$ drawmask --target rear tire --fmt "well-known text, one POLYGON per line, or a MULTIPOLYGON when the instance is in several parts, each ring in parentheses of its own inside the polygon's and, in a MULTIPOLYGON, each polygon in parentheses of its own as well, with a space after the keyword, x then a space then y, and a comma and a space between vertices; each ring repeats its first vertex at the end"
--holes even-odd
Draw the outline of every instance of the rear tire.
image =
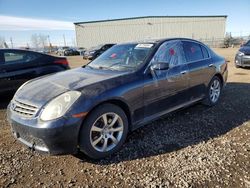
POLYGON ((121 147, 125 141, 127 136, 128 130, 128 122, 127 117, 123 110, 119 107, 115 105, 107 103, 99 106, 91 112, 89 116, 84 121, 79 134, 79 144, 80 150, 84 153, 89 157, 94 159, 98 159, 103 158, 112 154, 118 151, 121 147))
POLYGON ((218 76, 214 76, 210 82, 208 86, 207 92, 206 94, 206 98, 204 99, 203 104, 209 106, 213 106, 217 104, 220 98, 222 87, 222 82, 218 76))

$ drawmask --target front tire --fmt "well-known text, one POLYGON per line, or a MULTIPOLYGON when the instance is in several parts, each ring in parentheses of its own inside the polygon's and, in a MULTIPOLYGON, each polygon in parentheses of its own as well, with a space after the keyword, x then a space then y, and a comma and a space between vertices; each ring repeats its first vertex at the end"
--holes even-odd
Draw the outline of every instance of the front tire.
POLYGON ((220 98, 222 87, 222 83, 219 77, 218 76, 214 76, 212 80, 210 81, 207 91, 205 101, 204 99, 203 104, 207 105, 208 106, 213 106, 217 104, 220 98))
POLYGON ((240 66, 236 64, 235 65, 236 68, 240 68, 240 66))
POLYGON ((79 144, 80 150, 84 153, 89 157, 94 159, 98 159, 103 158, 112 154, 119 150, 125 141, 127 136, 128 130, 128 122, 127 117, 123 110, 119 107, 115 105, 111 104, 103 104, 94 109, 87 118, 84 122, 80 131, 79 138, 79 144))

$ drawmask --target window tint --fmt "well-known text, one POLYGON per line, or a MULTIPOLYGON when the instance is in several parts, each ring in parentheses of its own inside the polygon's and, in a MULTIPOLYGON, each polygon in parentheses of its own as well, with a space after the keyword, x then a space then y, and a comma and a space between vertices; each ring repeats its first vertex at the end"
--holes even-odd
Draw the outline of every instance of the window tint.
POLYGON ((205 58, 209 58, 209 55, 207 50, 204 46, 200 45, 203 53, 203 57, 205 58))
POLYGON ((41 57, 39 56, 41 55, 32 53, 26 52, 28 53, 22 52, 5 52, 4 54, 5 64, 16 63, 27 63, 34 60, 39 57, 41 57))
POLYGON ((200 45, 197 43, 184 41, 183 43, 183 47, 184 49, 185 55, 187 62, 195 61, 203 59, 203 55, 200 45))
POLYGON ((184 63, 186 62, 185 59, 182 47, 182 42, 177 40, 172 40, 174 41, 168 41, 162 44, 159 48, 151 61, 156 62, 164 62, 169 63, 170 68, 184 63))

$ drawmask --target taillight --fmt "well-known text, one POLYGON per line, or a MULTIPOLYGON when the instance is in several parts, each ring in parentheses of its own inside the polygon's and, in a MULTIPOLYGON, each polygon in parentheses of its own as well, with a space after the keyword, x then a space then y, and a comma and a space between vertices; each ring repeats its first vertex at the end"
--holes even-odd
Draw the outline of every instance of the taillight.
POLYGON ((64 65, 68 65, 69 64, 67 60, 68 59, 58 59, 54 61, 54 63, 64 65))

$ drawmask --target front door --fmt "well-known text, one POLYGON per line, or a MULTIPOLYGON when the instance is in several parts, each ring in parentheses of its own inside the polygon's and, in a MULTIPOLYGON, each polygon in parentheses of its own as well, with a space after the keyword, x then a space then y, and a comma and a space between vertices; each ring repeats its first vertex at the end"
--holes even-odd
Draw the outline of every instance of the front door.
POLYGON ((177 40, 174 40, 165 42, 161 45, 152 59, 150 63, 159 62, 164 62, 169 63, 169 69, 165 70, 161 70, 149 71, 145 74, 144 99, 144 118, 145 120, 153 118, 155 116, 159 116, 165 113, 170 110, 175 108, 188 101, 188 96, 189 74, 188 65, 187 67, 181 41, 177 40))

